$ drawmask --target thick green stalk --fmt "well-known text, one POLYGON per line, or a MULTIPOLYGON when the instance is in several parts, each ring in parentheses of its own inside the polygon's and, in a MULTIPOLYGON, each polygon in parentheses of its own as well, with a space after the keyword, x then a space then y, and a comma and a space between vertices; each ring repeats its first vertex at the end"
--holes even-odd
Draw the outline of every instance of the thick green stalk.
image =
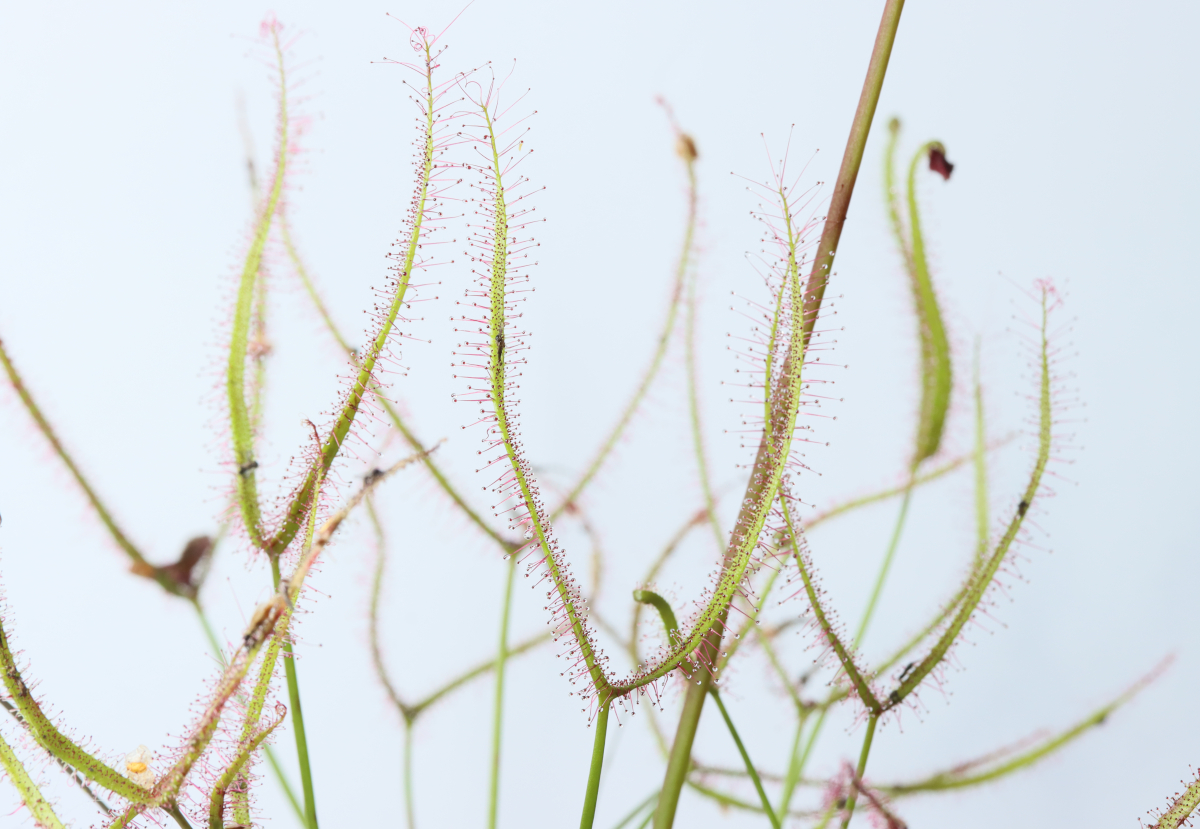
MULTIPOLYGON (((766 419, 764 435, 727 558, 725 575, 733 575, 740 584, 745 565, 736 558, 749 553, 749 546, 757 543, 769 509, 776 500, 783 469, 792 438, 799 401, 801 369, 832 271, 832 267, 894 42, 904 0, 887 0, 831 201, 814 264, 802 295, 793 295, 793 303, 804 303, 792 315, 792 343, 781 374, 790 381, 790 388, 780 387, 781 398, 766 419)), ((690 685, 655 817, 655 829, 671 829, 680 791, 687 773, 692 745, 711 675, 703 670, 698 685, 690 685)), ((709 623, 702 635, 712 633, 717 615, 724 615, 732 598, 732 583, 728 593, 716 592, 717 613, 700 621, 709 623)), ((714 652, 719 652, 720 636, 714 635, 710 645, 714 652)), ((685 642, 691 651, 701 643, 685 642)))
POLYGON ((862 783, 869 756, 878 719, 878 715, 872 714, 868 718, 867 728, 855 773, 855 778, 851 783, 850 793, 848 797, 842 822, 842 829, 846 829, 852 819, 860 787, 862 783))
POLYGON ((711 683, 711 675, 702 669, 695 684, 689 682, 679 726, 675 735, 662 788, 654 814, 654 829, 671 829, 682 787, 690 770, 691 762, 691 751, 694 741, 701 711, 711 683))
MULTIPOLYGON (((309 829, 318 829, 315 801, 315 794, 301 704, 297 673, 291 642, 283 638, 281 648, 284 655, 284 665, 290 704, 289 710, 296 744, 304 802, 305 823, 309 829)), ((278 557, 271 557, 272 576, 275 589, 279 591, 281 578, 278 557)), ((310 511, 315 521, 316 509, 315 505, 310 511)))
POLYGON ((846 148, 836 181, 808 288, 810 296, 806 301, 806 337, 810 336, 822 301, 846 217, 882 87, 905 0, 887 0, 871 56, 864 85, 854 117, 846 148))
POLYGON ((780 829, 780 820, 773 810, 760 778, 718 692, 715 688, 710 688, 710 693, 722 716, 743 760, 745 766, 758 794, 764 810, 774 829, 780 829))
POLYGON ((5 740, 0 735, 0 762, 7 774, 9 780, 17 790, 24 805, 40 829, 65 829, 52 807, 42 794, 20 760, 5 740))
POLYGON ((176 802, 171 802, 163 805, 162 809, 175 820, 176 824, 182 829, 194 829, 191 825, 176 802))
POLYGON ((515 554, 509 554, 508 572, 506 581, 495 671, 495 687, 493 721, 491 768, 489 799, 489 828, 496 829, 498 815, 499 780, 500 775, 506 663, 510 655, 508 637, 514 580, 518 558, 515 554))
POLYGON ((603 764, 609 711, 611 707, 611 700, 601 700, 594 724, 596 731, 585 798, 581 818, 580 829, 592 829, 598 796, 603 764))

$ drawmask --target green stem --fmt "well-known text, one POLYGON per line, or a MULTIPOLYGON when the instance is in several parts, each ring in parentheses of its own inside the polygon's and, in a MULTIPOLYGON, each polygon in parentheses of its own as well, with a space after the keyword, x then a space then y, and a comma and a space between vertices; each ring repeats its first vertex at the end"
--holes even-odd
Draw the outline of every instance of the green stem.
POLYGON ((980 376, 980 342, 977 337, 975 344, 973 367, 974 379, 975 427, 975 443, 973 456, 975 477, 975 498, 977 533, 978 542, 975 563, 976 569, 982 564, 988 551, 990 534, 989 523, 988 479, 986 453, 986 430, 982 388, 980 376))
MULTIPOLYGON (((414 719, 426 709, 447 695, 474 679, 485 674, 494 669, 496 663, 495 659, 489 659, 444 685, 420 701, 406 707, 407 715, 414 719)), ((551 639, 551 634, 546 632, 525 640, 509 649, 508 654, 510 658, 527 652, 551 639)))
POLYGON ((580 825, 580 829, 592 829, 598 795, 604 756, 608 718, 611 702, 610 698, 601 702, 595 722, 596 731, 585 798, 580 825))
MULTIPOLYGON (((798 694, 794 685, 783 666, 771 641, 771 636, 759 625, 755 625, 753 629, 757 635, 764 652, 793 703, 802 721, 806 712, 805 706, 798 694)), ((776 574, 774 574, 763 591, 763 600, 768 594, 776 574)), ((759 604, 755 616, 761 611, 764 601, 759 604)))
POLYGON ((493 829, 497 826, 498 809, 499 781, 500 776, 505 673, 506 663, 509 656, 508 638, 514 579, 518 558, 516 554, 509 553, 508 572, 506 581, 495 673, 495 689, 493 723, 491 769, 489 804, 489 828, 493 829))
POLYGON ((810 336, 822 301, 835 256, 881 91, 905 0, 887 0, 872 51, 868 69, 835 185, 809 283, 806 302, 805 339, 810 336))
POLYGON ((682 788, 691 766, 691 754, 700 716, 712 679, 711 674, 706 670, 700 670, 697 682, 689 684, 679 725, 672 746, 664 781, 654 815, 654 829, 671 829, 682 788))
MULTIPOLYGON (((308 829, 318 829, 318 825, 313 784, 306 735, 303 718, 297 672, 291 643, 285 639, 282 645, 284 656, 284 665, 290 701, 289 714, 291 718, 294 731, 304 799, 304 808, 305 822, 308 829)), ((278 557, 271 557, 272 576, 276 592, 279 588, 281 577, 278 557)))
POLYGON ((813 829, 826 829, 836 811, 836 803, 829 805, 821 820, 813 829))
MULTIPOLYGON (((716 514, 716 504, 711 481, 703 431, 699 400, 699 376, 696 351, 697 278, 694 274, 688 285, 686 327, 686 363, 687 367, 689 410, 694 452, 696 459, 701 487, 709 524, 712 530, 718 551, 724 552, 726 541, 716 514)), ((696 189, 694 163, 689 162, 688 166, 690 199, 689 220, 685 244, 685 251, 680 263, 681 271, 685 266, 692 241, 696 212, 696 189)))
POLYGON ((301 824, 305 824, 306 818, 303 806, 289 781, 272 745, 265 745, 264 753, 270 767, 285 796, 301 824))
POLYGON ((176 803, 171 803, 162 807, 176 822, 181 829, 193 829, 193 828, 181 811, 176 803))
POLYGON ((193 598, 191 602, 207 639, 211 650, 221 665, 224 666, 226 661, 220 643, 202 606, 197 598, 193 598))
POLYGON ((415 829, 415 803, 413 791, 413 772, 412 755, 414 723, 406 718, 404 736, 404 787, 406 814, 408 829, 415 829))
POLYGON ((828 712, 828 708, 822 710, 806 742, 798 763, 797 774, 797 778, 801 777, 814 748, 819 735, 822 729, 828 712))
POLYGON ((905 490, 899 514, 885 556, 878 574, 868 603, 858 627, 852 646, 852 650, 857 650, 861 644, 874 613, 897 550, 905 522, 912 494, 912 481, 905 490))
POLYGON ((694 165, 695 156, 685 157, 689 181, 688 214, 682 250, 676 267, 675 280, 666 316, 653 355, 633 396, 579 480, 570 489, 561 504, 553 510, 550 516, 553 521, 569 504, 577 500, 599 471, 616 445, 649 391, 666 355, 676 320, 692 251, 697 212, 697 195, 694 165))
MULTIPOLYGON (((798 317, 798 348, 787 359, 802 361, 805 349, 812 335, 832 271, 832 267, 883 83, 905 0, 887 0, 871 56, 866 76, 835 185, 813 267, 803 293, 803 306, 798 317)), ((672 826, 680 792, 687 774, 692 746, 711 676, 707 671, 703 671, 698 684, 690 685, 655 817, 655 829, 668 829, 672 826)), ((750 485, 745 502, 755 504, 752 494, 759 487, 763 488, 767 506, 777 498, 773 480, 750 485)), ((743 532, 752 532, 755 542, 760 525, 751 523, 739 514, 739 526, 743 532)), ((786 436, 790 444, 794 422, 781 417, 787 429, 786 436)), ((795 379, 799 379, 798 367, 784 368, 795 379)), ((719 652, 719 637, 713 635, 712 650, 719 652)), ((760 447, 760 455, 768 450, 765 432, 764 442, 760 447)), ((760 468, 756 458, 755 469, 760 468)))
MULTIPOLYGON (((658 792, 654 791, 646 799, 641 802, 618 823, 612 829, 622 829, 633 821, 644 810, 655 802, 658 796, 658 792)), ((649 817, 653 816, 653 810, 651 810, 649 817)))
MULTIPOLYGON (((866 506, 904 494, 911 487, 915 488, 938 479, 956 470, 975 457, 974 451, 970 454, 961 455, 929 471, 918 475, 907 483, 841 503, 802 522, 803 528, 808 531, 831 519, 866 506)), ((1011 441, 1015 435, 1009 435, 985 447, 985 452, 996 449, 1011 441)))
POLYGON ((786 816, 790 809, 790 804, 800 778, 801 770, 801 757, 800 750, 804 727, 808 718, 802 713, 798 718, 796 730, 789 758, 789 762, 783 784, 780 802, 777 812, 780 816, 786 816))
POLYGON ((857 799, 859 788, 862 782, 872 745, 878 717, 872 713, 868 720, 867 728, 855 773, 855 779, 852 783, 850 794, 847 801, 845 815, 842 821, 842 829, 846 829, 852 818, 857 799))
POLYGON ((773 810, 760 778, 718 692, 715 688, 710 688, 710 693, 722 716, 744 762, 745 766, 758 794, 764 810, 774 829, 780 829, 780 821, 773 810))

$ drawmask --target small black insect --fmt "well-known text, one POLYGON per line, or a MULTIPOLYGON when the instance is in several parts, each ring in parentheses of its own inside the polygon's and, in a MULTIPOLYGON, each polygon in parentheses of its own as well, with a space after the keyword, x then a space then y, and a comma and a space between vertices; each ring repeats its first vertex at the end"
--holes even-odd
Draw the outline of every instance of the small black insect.
POLYGON ((497 347, 497 363, 502 365, 505 346, 505 341, 503 332, 498 332, 495 339, 497 347))
POLYGON ((239 468, 239 475, 244 477, 259 466, 256 460, 244 465, 239 468))
POLYGON ((1028 509, 1029 505, 1029 501, 1021 500, 1018 506, 1018 510, 1019 514, 1023 517, 1026 513, 1028 509))
POLYGON ((380 478, 384 476, 384 471, 378 468, 375 468, 364 477, 364 486, 368 487, 375 483, 380 478))
POLYGON ((902 683, 915 666, 917 664, 914 662, 909 662, 905 667, 899 677, 899 681, 902 683))

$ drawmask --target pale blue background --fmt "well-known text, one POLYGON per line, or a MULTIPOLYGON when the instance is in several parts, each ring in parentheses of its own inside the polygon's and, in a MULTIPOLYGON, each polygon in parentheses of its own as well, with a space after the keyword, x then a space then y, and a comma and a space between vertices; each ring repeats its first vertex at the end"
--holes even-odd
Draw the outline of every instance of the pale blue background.
MULTIPOLYGON (((1039 520, 1055 553, 1031 552, 988 634, 975 632, 949 677, 947 701, 927 692, 927 711, 882 731, 870 771, 877 781, 917 776, 1083 715, 1173 651, 1172 671, 1104 727, 1037 769, 985 789, 903 802, 900 810, 913 827, 1128 826, 1165 800, 1200 757, 1195 701, 1199 672, 1194 316, 1197 306, 1196 5, 1170 2, 969 4, 913 1, 905 11, 878 117, 904 116, 906 153, 930 136, 943 139, 957 168, 950 184, 925 178, 926 226, 963 378, 975 334, 981 334, 994 433, 1020 427, 1030 384, 1008 323, 1024 309, 1018 288, 1047 275, 1066 285, 1082 400, 1074 478, 1039 520)), ((6 3, 0 10, 0 333, 63 435, 135 539, 161 561, 174 557, 190 535, 213 529, 222 501, 219 366, 230 292, 249 214, 236 102, 244 94, 260 159, 269 151, 271 96, 263 67, 245 57, 266 7, 250 3, 6 3)), ((757 286, 742 251, 758 248, 753 200, 729 173, 766 174, 760 131, 779 149, 794 122, 793 158, 815 157, 807 180, 833 181, 877 24, 878 3, 526 3, 479 0, 447 34, 449 68, 519 59, 514 85, 532 87, 534 182, 547 185, 532 324, 537 333, 522 404, 530 458, 560 478, 581 465, 625 398, 652 345, 681 228, 682 179, 655 96, 667 95, 702 152, 705 412, 718 485, 737 489, 739 414, 718 382, 733 376, 725 335, 746 330, 726 301, 757 286)), ((51 707, 104 752, 169 745, 215 670, 189 608, 131 575, 8 391, 0 395, 0 563, 10 624, 51 707)), ((338 317, 353 334, 409 201, 412 114, 398 69, 370 61, 408 53, 405 30, 383 13, 440 28, 459 10, 445 3, 284 3, 273 5, 281 19, 304 31, 306 111, 317 117, 293 209, 299 240, 338 317)), ((839 255, 840 375, 838 420, 818 427, 831 448, 809 452, 804 498, 822 505, 897 479, 906 457, 915 403, 913 319, 880 200, 881 128, 871 142, 839 255)), ((313 583, 324 593, 300 628, 300 665, 324 826, 401 825, 400 727, 372 675, 364 643, 369 537, 356 523, 313 583)), ((503 568, 494 548, 467 529, 418 472, 393 482, 383 503, 393 544, 384 640, 399 686, 414 697, 492 652, 503 568)), ((675 350, 651 402, 587 501, 611 556, 599 608, 620 623, 647 561, 697 504, 684 421, 682 359, 675 350)), ((592 737, 547 651, 513 664, 500 821, 505 827, 574 825, 592 737)), ((920 493, 868 653, 886 653, 949 591, 971 544, 970 481, 959 476, 920 493)), ((418 822, 426 827, 484 824, 491 688, 484 680, 432 712, 417 725, 418 822)), ((286 270, 278 268, 265 478, 278 471, 332 399, 340 362, 286 270)), ((428 345, 404 347, 412 372, 399 389, 425 438, 450 437, 441 457, 473 493, 475 439, 450 401, 448 314, 466 276, 447 269, 441 302, 426 305, 428 345)), ((892 504, 813 534, 814 556, 843 618, 856 618, 895 515, 892 504)), ((791 734, 787 710, 758 655, 733 675, 729 704, 757 760, 780 769, 791 734)), ((596 826, 608 826, 656 786, 663 766, 637 720, 613 734, 596 826)), ((236 638, 267 577, 226 546, 204 592, 223 632, 236 638)), ((694 597, 713 559, 699 534, 663 584, 694 597)), ((679 825, 762 826, 764 821, 715 809, 685 793, 679 825)), ((811 770, 826 774, 857 749, 860 731, 835 722, 811 770)), ((698 756, 733 765, 728 737, 710 711, 702 723, 698 756)), ((997 503, 1008 505, 1027 463, 1015 446, 996 467, 997 503)), ((537 597, 518 590, 515 636, 545 627, 537 597)), ((81 797, 59 781, 47 788, 79 827, 92 820, 81 797)), ((948 440, 952 449, 970 445, 966 397, 959 395, 948 440)), ((293 821, 269 782, 261 800, 280 828, 293 821)), ((582 576, 588 572, 584 538, 562 531, 582 576)), ((0 824, 26 826, 4 787, 0 824)), ((798 638, 787 659, 797 670, 811 658, 798 638)))

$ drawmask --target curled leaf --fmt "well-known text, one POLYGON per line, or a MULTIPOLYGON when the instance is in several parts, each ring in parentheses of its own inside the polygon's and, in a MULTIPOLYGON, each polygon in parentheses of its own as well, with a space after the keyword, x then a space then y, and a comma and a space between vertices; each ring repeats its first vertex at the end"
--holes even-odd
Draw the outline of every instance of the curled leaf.
POLYGON ((954 165, 948 161, 945 155, 944 146, 937 144, 930 148, 929 155, 929 169, 934 172, 942 176, 943 180, 948 180, 953 172, 954 165))

